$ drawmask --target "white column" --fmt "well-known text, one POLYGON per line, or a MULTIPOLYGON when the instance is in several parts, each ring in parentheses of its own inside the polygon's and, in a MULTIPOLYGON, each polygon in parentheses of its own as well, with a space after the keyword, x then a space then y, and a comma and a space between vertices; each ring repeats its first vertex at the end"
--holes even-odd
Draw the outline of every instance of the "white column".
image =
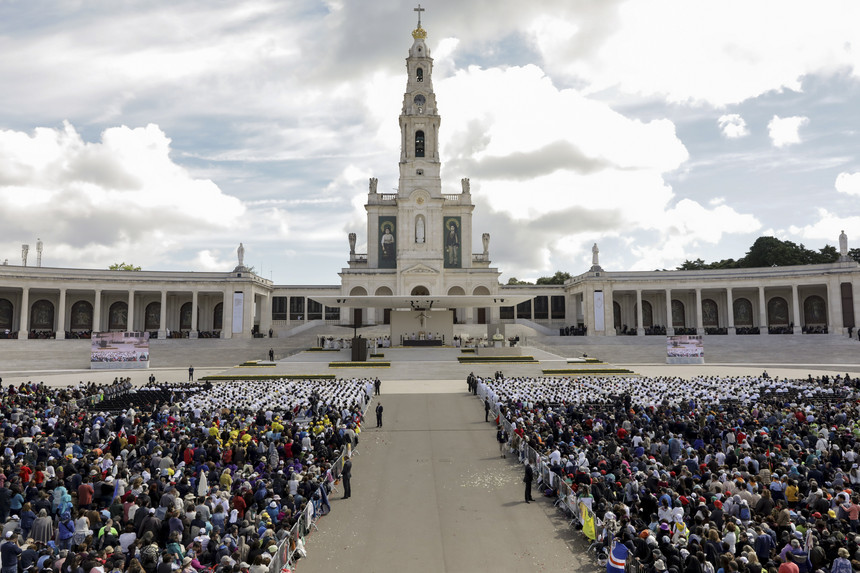
MULTIPOLYGON (((260 321, 260 329, 262 334, 266 337, 268 337, 268 332, 272 325, 272 315, 273 297, 272 293, 267 293, 262 302, 262 315, 260 321)), ((325 319, 325 307, 323 304, 322 309, 322 318, 325 319)))
POLYGON ((66 323, 65 319, 66 309, 66 289, 61 287, 59 294, 58 315, 56 333, 55 338, 59 340, 61 339, 65 339, 65 329, 66 323))
POLYGON ((701 291, 700 287, 695 289, 696 301, 696 331, 698 335, 704 334, 703 318, 702 311, 702 300, 701 291))
POLYGON ((828 307, 830 320, 828 326, 828 333, 832 335, 842 336, 843 332, 843 328, 842 305, 840 284, 838 278, 832 278, 828 283, 828 307))
POLYGON ((614 318, 614 299, 612 287, 604 284, 604 321, 605 327, 604 336, 615 336, 616 332, 614 318))
POLYGON ((167 289, 161 291, 160 313, 159 320, 158 339, 161 340, 166 339, 166 334, 167 328, 166 324, 167 316, 167 289))
POLYGON ((196 339, 198 336, 197 323, 198 325, 198 292, 196 289, 192 291, 192 310, 191 323, 189 335, 189 339, 196 339))
POLYGON ((92 325, 93 332, 101 332, 101 308, 102 304, 101 300, 102 290, 95 290, 94 296, 93 313, 93 327, 92 325))
POLYGON ((858 293, 858 284, 853 282, 852 287, 854 318, 855 325, 854 330, 855 330, 854 335, 860 336, 860 315, 860 293, 858 293))
POLYGON ((135 310, 134 306, 135 292, 134 290, 129 290, 128 299, 127 329, 127 332, 134 332, 134 314, 135 310))
POLYGON ((727 312, 727 330, 729 335, 735 335, 736 333, 734 321, 733 293, 731 287, 727 287, 726 290, 727 312))
POLYGON ((666 331, 667 335, 674 335, 674 329, 672 317, 672 306, 671 289, 665 289, 666 309, 666 331))
POLYGON ((637 335, 641 336, 644 335, 645 331, 643 323, 642 300, 642 293, 641 289, 636 289, 636 313, 637 335))
POLYGON ((222 305, 222 323, 221 338, 228 339, 232 338, 232 319, 233 297, 233 289, 229 287, 225 289, 223 294, 224 298, 222 305))
POLYGON ((583 324, 586 328, 586 336, 595 336, 596 334, 594 322, 592 315, 593 314, 594 294, 594 288, 587 284, 583 290, 582 297, 583 324))
POLYGON ((760 333, 767 336, 768 332, 767 311, 766 306, 766 302, 764 290, 764 286, 759 286, 759 323, 760 333))
MULTIPOLYGON (((254 319, 256 307, 255 294, 252 288, 246 288, 244 291, 243 326, 241 336, 244 338, 252 338, 252 329, 254 325, 254 319)), ((305 306, 305 320, 307 317, 307 306, 305 306)))
POLYGON ((22 294, 19 315, 19 330, 18 339, 27 339, 29 332, 29 316, 30 312, 29 305, 29 288, 25 286, 22 290, 22 294))
POLYGON ((802 334, 800 309, 798 289, 797 284, 793 284, 792 287, 793 326, 793 334, 802 334))

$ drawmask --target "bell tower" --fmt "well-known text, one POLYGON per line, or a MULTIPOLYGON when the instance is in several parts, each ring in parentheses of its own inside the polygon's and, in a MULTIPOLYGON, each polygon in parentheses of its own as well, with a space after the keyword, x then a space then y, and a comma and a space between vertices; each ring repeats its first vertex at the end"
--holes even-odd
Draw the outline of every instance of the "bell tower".
POLYGON ((416 189, 423 189, 435 198, 441 197, 440 162, 438 136, 441 119, 438 113, 432 79, 432 71, 433 61, 426 43, 427 32, 421 27, 421 13, 425 10, 419 5, 415 10, 418 14, 418 26, 412 33, 413 42, 406 60, 407 74, 407 83, 399 122, 401 133, 401 153, 399 165, 399 181, 398 194, 402 197, 407 197, 416 189))

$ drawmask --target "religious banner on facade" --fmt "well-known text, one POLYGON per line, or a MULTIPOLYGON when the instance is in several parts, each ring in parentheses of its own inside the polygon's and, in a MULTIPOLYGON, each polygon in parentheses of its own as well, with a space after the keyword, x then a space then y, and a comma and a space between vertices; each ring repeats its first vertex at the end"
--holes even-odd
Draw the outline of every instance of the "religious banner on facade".
POLYGON ((233 295, 232 318, 232 333, 236 334, 242 332, 243 328, 244 300, 244 293, 240 292, 234 292, 233 295))
POLYGON ((396 239, 397 235, 396 216, 381 216, 378 218, 379 248, 378 268, 389 268, 393 269, 397 267, 397 248, 396 239))
POLYGON ((593 296, 594 322, 594 331, 604 331, 605 329, 604 293, 601 291, 594 291, 593 296))
POLYGON ((462 268, 461 216, 446 216, 443 220, 444 232, 443 230, 444 242, 444 268, 462 268))
POLYGON ((149 344, 149 332, 100 332, 91 334, 91 369, 127 369, 148 368, 150 359, 149 344))

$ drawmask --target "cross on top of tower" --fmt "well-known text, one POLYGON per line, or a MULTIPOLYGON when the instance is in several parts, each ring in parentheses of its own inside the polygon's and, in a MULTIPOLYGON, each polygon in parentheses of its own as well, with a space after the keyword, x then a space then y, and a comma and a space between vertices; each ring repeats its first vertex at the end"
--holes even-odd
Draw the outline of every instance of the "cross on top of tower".
POLYGON ((418 13, 418 28, 421 28, 421 12, 425 11, 426 10, 420 6, 422 5, 418 4, 417 8, 412 9, 418 13))
POLYGON ((426 31, 422 29, 421 22, 421 13, 426 10, 418 3, 418 7, 412 10, 418 13, 418 24, 416 29, 412 33, 414 39, 418 40, 422 40, 426 39, 427 35, 426 31))

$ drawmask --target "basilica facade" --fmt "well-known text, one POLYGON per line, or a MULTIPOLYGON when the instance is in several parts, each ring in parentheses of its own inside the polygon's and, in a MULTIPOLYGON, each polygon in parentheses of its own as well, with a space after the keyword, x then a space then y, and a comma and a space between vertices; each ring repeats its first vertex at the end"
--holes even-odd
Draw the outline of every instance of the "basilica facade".
POLYGON ((460 180, 461 193, 442 194, 439 136, 441 121, 433 88, 433 63, 420 20, 406 59, 406 85, 399 117, 400 137, 399 179, 396 193, 379 193, 376 179, 370 179, 366 203, 366 253, 356 253, 357 235, 350 233, 347 266, 339 270, 340 284, 309 286, 276 285, 243 266, 241 245, 238 264, 233 270, 217 273, 71 269, 21 265, 0 265, 0 339, 85 338, 93 331, 148 331, 155 338, 245 338, 272 334, 278 336, 324 324, 390 325, 396 312, 418 313, 422 322, 434 311, 447 320, 449 335, 460 325, 521 323, 545 335, 633 336, 685 333, 711 335, 819 334, 842 335, 855 327, 860 311, 860 265, 848 258, 846 240, 840 236, 840 260, 833 264, 724 270, 629 272, 606 271, 600 266, 596 248, 592 266, 563 285, 501 285, 499 270, 490 265, 491 234, 472 228, 473 207, 469 179, 460 180))

